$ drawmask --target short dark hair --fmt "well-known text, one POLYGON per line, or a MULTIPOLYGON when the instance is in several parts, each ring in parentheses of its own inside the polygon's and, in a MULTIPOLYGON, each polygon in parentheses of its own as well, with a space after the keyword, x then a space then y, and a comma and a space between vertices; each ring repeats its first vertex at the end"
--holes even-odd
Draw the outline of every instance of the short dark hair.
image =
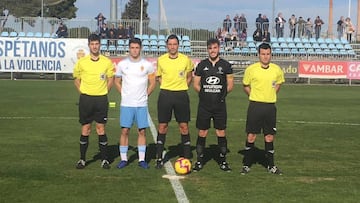
POLYGON ((258 53, 260 53, 260 49, 270 49, 271 52, 271 47, 269 43, 266 43, 264 42, 260 44, 258 48, 258 53))
POLYGON ((92 41, 99 41, 100 43, 100 36, 96 34, 92 33, 94 34, 90 34, 88 38, 88 43, 90 43, 92 41))
POLYGON ((170 35, 169 35, 166 41, 167 44, 169 40, 172 39, 176 39, 179 44, 179 38, 176 36, 178 35, 172 34, 170 35))
POLYGON ((211 38, 207 40, 207 47, 208 47, 213 44, 218 44, 216 45, 220 46, 220 41, 219 40, 214 38, 211 38))
POLYGON ((129 40, 129 44, 128 44, 130 48, 130 44, 132 43, 139 44, 141 48, 142 44, 142 43, 141 39, 137 38, 132 38, 129 40))

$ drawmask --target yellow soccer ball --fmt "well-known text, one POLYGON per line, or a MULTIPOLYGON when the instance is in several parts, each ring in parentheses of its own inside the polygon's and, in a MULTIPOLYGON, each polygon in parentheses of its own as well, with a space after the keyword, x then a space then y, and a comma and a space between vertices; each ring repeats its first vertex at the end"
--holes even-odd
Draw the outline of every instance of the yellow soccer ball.
POLYGON ((182 157, 181 157, 177 159, 174 164, 174 168, 176 173, 182 175, 183 175, 187 174, 191 172, 191 161, 189 159, 182 157))

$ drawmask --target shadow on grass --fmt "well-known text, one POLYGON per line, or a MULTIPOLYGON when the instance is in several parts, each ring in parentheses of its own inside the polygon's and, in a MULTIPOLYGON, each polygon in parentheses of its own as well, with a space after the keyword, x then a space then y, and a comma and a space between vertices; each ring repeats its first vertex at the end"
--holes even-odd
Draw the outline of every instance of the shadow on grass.
MULTIPOLYGON (((255 164, 259 164, 263 166, 265 168, 267 168, 268 165, 266 159, 265 155, 265 151, 262 149, 260 149, 256 147, 252 150, 254 150, 253 163, 250 164, 250 166, 255 164)), ((245 158, 245 150, 239 150, 238 153, 243 155, 245 158)), ((243 159, 244 161, 244 158, 243 159)))

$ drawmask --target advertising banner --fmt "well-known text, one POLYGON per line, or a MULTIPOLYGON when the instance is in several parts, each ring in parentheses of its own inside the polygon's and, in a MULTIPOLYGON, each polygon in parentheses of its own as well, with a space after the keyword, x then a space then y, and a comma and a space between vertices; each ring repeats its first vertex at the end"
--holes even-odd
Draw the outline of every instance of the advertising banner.
POLYGON ((10 72, 55 73, 72 73, 73 68, 78 58, 83 56, 89 53, 87 42, 87 39, 51 38, 27 38, 16 37, 12 38, 4 37, 0 39, 0 72, 10 72))
POLYGON ((299 61, 298 71, 299 73, 299 77, 314 78, 330 78, 328 79, 335 78, 346 78, 348 73, 348 62, 340 61, 299 61))

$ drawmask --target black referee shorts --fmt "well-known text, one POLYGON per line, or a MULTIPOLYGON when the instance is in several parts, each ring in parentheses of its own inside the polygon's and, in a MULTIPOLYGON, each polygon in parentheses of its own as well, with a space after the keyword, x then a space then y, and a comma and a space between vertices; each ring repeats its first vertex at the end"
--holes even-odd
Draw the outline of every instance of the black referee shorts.
POLYGON ((175 118, 178 123, 190 122, 190 102, 189 97, 187 91, 172 91, 161 89, 158 98, 157 108, 158 110, 158 119, 159 123, 169 123, 172 117, 172 112, 174 112, 175 118))
POLYGON ((82 94, 81 93, 79 100, 79 122, 83 125, 91 123, 94 121, 98 123, 103 123, 104 125, 107 121, 108 111, 108 99, 107 95, 99 96, 93 96, 82 94))
POLYGON ((212 107, 207 106, 203 104, 199 103, 198 107, 196 123, 196 127, 201 130, 206 130, 210 128, 211 123, 211 119, 213 120, 213 124, 214 128, 220 130, 226 130, 227 118, 226 102, 222 102, 215 105, 212 105, 212 107))
POLYGON ((250 101, 247 112, 246 128, 246 132, 249 133, 259 134, 262 131, 264 135, 270 134, 275 136, 276 132, 276 114, 277 110, 275 104, 273 103, 266 103, 250 101))

